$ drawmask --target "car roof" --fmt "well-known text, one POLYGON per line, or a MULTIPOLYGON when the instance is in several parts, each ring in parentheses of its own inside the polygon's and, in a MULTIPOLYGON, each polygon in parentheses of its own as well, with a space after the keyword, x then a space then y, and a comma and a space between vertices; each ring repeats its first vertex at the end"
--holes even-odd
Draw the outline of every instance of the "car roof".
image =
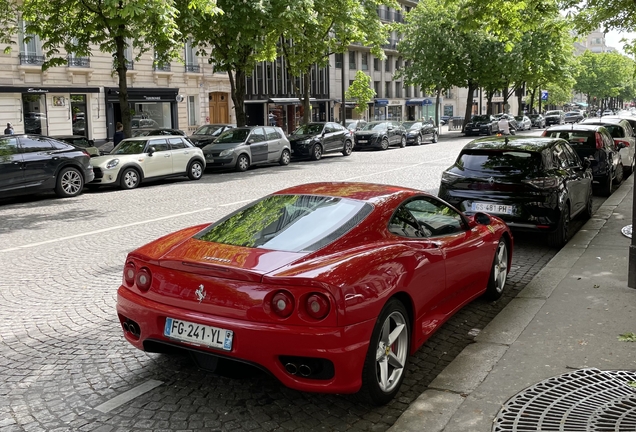
POLYGON ((583 120, 582 124, 599 124, 608 123, 614 125, 621 125, 622 122, 629 123, 626 119, 617 117, 612 117, 606 116, 608 117, 598 117, 590 118, 583 120))
POLYGON ((520 150, 534 152, 540 152, 554 144, 555 141, 564 141, 560 138, 542 137, 535 137, 513 136, 511 137, 488 137, 475 140, 465 145, 462 151, 467 150, 520 150))
POLYGON ((602 125, 597 125, 586 123, 577 123, 579 124, 561 125, 557 126, 553 126, 547 129, 547 131, 573 131, 571 130, 578 131, 597 131, 601 129, 606 130, 602 125))
POLYGON ((429 195, 425 192, 405 187, 380 184, 356 182, 320 182, 318 183, 312 183, 295 186, 276 192, 277 195, 312 195, 338 197, 358 200, 376 204, 376 205, 389 198, 401 197, 405 198, 416 195, 429 195))
POLYGON ((58 139, 71 139, 71 138, 75 139, 79 139, 83 138, 88 140, 88 138, 83 135, 53 135, 48 137, 58 139))
POLYGON ((126 138, 125 141, 141 141, 151 139, 167 139, 168 137, 173 138, 186 138, 180 135, 169 136, 163 135, 149 135, 147 136, 142 136, 126 138))

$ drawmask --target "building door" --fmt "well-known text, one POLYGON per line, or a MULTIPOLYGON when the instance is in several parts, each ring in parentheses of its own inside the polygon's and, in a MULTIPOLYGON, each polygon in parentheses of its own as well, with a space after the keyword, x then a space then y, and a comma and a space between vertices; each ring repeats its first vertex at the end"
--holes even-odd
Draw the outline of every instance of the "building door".
POLYGON ((23 114, 26 134, 48 135, 48 124, 46 114, 46 96, 43 94, 22 94, 23 110, 23 114))
POLYGON ((209 93, 209 111, 210 123, 214 124, 225 123, 229 123, 229 107, 227 93, 217 92, 209 93))
POLYGON ((82 135, 88 138, 88 119, 87 110, 86 95, 78 94, 71 94, 70 98, 71 98, 72 126, 72 131, 74 135, 82 135))

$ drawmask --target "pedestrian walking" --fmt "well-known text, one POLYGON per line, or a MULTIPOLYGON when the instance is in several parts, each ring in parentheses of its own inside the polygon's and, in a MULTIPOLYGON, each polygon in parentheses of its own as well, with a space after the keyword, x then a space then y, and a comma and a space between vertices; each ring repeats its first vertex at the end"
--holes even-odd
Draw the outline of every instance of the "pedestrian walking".
POLYGON ((6 135, 12 135, 14 134, 14 130, 11 123, 7 123, 7 127, 5 128, 4 133, 6 135))
POLYGON ((116 125, 116 131, 113 137, 114 146, 117 146, 125 137, 123 130, 123 125, 121 122, 117 122, 116 125))

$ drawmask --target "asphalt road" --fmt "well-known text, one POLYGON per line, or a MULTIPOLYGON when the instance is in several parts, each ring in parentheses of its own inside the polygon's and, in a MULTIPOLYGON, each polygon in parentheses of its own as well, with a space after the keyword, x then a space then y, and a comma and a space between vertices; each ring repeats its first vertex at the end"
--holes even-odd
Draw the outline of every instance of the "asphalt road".
MULTIPOLYGON (((478 300, 467 306, 440 329, 410 360, 407 375, 398 398, 380 409, 361 404, 352 396, 308 394, 288 389, 266 374, 246 366, 225 363, 216 374, 199 371, 187 357, 149 354, 136 350, 124 340, 115 311, 116 290, 120 282, 125 256, 130 250, 177 229, 214 220, 263 195, 296 184, 321 181, 354 181, 396 184, 436 193, 442 171, 450 165, 468 138, 442 138, 439 143, 384 151, 355 152, 349 157, 328 155, 319 162, 293 162, 288 167, 271 166, 252 169, 245 173, 207 173, 201 181, 175 180, 150 184, 131 191, 106 189, 63 200, 50 195, 0 200, 0 427, 0 431, 38 431, 257 430, 362 430, 385 431, 430 382, 555 254, 540 236, 516 235, 513 267, 504 297, 495 303, 478 300), (143 394, 138 386, 152 388, 143 394), (127 402, 116 406, 125 397, 127 402)), ((603 201, 595 198, 596 208, 603 201)))

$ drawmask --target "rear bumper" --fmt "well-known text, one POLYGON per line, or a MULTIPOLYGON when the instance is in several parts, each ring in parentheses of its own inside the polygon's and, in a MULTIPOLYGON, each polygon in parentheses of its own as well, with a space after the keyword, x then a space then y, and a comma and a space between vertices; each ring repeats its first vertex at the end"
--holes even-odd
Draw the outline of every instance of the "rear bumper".
POLYGON ((253 322, 204 314, 156 302, 135 293, 124 287, 120 287, 117 296, 117 310, 121 325, 127 319, 135 321, 140 327, 140 336, 136 338, 128 331, 124 331, 125 338, 138 349, 146 350, 144 343, 160 342, 187 349, 257 365, 268 371, 288 387, 303 391, 331 393, 354 393, 360 389, 362 370, 375 320, 371 320, 345 327, 327 327, 293 326, 271 323, 253 322), (177 341, 164 336, 164 328, 167 317, 230 330, 234 332, 231 352, 199 346, 195 344, 177 341), (334 375, 329 379, 312 379, 288 373, 279 356, 294 356, 328 360, 334 364, 334 375))

